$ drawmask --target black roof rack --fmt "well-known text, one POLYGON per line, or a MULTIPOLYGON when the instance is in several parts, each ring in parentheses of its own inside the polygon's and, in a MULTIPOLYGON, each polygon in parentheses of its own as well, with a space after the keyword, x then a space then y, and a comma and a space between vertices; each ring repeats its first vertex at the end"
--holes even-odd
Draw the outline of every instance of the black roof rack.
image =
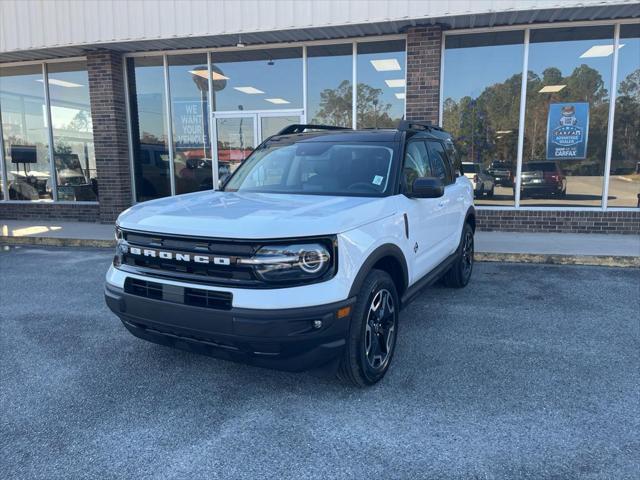
POLYGON ((412 131, 419 130, 423 131, 428 130, 437 130, 442 131, 442 128, 431 124, 430 122, 415 121, 409 120, 401 120, 398 125, 398 131, 412 131))
POLYGON ((352 130, 349 128, 345 127, 325 125, 305 124, 293 124, 284 128, 276 134, 279 135, 285 135, 289 134, 302 133, 306 130, 352 130))

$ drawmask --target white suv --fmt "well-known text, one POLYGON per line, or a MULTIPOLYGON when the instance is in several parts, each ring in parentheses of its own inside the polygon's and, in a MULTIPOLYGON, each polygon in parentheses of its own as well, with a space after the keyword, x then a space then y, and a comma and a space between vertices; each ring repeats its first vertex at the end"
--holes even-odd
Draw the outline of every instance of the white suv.
POLYGON ((150 341, 262 366, 291 370, 302 370, 323 365, 335 365, 339 376, 358 385, 371 385, 382 378, 390 365, 396 343, 399 311, 424 287, 443 277, 448 286, 465 287, 472 273, 475 220, 472 184, 456 169, 456 152, 449 135, 437 127, 402 121, 398 129, 352 130, 310 125, 293 125, 262 143, 218 191, 199 192, 137 204, 121 214, 116 225, 117 251, 106 277, 105 297, 108 305, 134 335, 150 341))

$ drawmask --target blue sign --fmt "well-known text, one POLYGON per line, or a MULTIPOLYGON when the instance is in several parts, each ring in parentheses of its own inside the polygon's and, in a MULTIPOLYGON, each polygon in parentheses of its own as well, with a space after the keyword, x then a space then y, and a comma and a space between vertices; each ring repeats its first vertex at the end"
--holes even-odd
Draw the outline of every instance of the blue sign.
POLYGON ((589 103, 577 102, 579 103, 552 103, 549 107, 547 133, 546 156, 548 160, 561 160, 582 159, 586 159, 589 125, 589 103))

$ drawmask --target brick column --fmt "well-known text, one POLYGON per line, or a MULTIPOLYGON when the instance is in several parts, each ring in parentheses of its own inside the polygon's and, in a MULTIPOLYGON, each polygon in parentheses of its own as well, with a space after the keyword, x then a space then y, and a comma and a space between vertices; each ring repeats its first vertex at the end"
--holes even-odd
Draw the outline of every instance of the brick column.
POLYGON ((423 27, 413 27, 407 30, 407 72, 406 107, 406 118, 409 120, 428 121, 435 125, 438 124, 441 57, 442 30, 439 25, 423 27))
POLYGON ((122 55, 115 52, 103 50, 87 53, 87 61, 96 163, 99 194, 99 202, 100 222, 105 223, 113 222, 119 213, 130 206, 132 202, 131 178, 128 148, 128 142, 122 55))

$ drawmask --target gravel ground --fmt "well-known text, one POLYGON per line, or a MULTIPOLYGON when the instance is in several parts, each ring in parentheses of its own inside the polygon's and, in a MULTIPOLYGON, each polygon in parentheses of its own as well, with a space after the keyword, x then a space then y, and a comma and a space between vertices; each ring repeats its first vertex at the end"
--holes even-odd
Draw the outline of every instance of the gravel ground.
POLYGON ((0 252, 0 467, 2 478, 53 479, 97 478, 229 479, 376 478, 386 479, 449 478, 612 478, 638 478, 640 462, 640 271, 632 269, 500 264, 477 264, 471 284, 461 292, 437 287, 425 291, 401 316, 397 355, 387 377, 373 388, 358 391, 326 376, 286 373, 255 368, 166 348, 133 338, 107 309, 102 298, 103 278, 112 252, 97 250, 17 248, 0 252))

